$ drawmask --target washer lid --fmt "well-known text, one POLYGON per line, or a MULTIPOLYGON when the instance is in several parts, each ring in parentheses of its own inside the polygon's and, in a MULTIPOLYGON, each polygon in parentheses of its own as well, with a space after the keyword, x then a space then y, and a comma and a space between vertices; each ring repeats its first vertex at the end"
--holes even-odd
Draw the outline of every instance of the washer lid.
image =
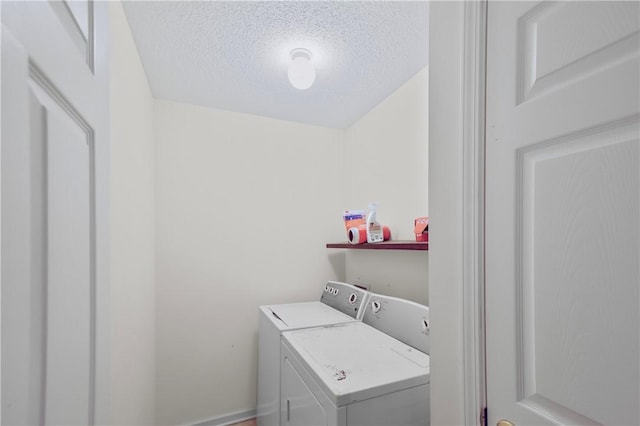
POLYGON ((266 317, 268 317, 279 330, 293 330, 301 328, 315 327, 355 321, 353 318, 325 304, 318 301, 313 302, 291 303, 287 304, 260 306, 260 309, 266 317))
POLYGON ((357 322, 326 327, 298 330, 283 333, 283 340, 323 389, 329 398, 338 406, 375 397, 407 388, 429 383, 430 379, 430 360, 429 356, 363 323, 357 322))

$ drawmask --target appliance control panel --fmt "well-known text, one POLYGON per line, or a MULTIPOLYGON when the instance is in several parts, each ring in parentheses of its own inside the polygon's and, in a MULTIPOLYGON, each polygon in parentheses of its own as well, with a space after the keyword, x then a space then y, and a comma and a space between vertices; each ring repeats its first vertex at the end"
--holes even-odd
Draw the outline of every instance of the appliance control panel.
POLYGON ((365 290, 350 284, 332 281, 328 281, 321 295, 320 301, 356 319, 361 319, 364 311, 365 305, 368 301, 369 292, 365 290))
POLYGON ((371 293, 369 302, 365 308, 363 322, 419 350, 428 354, 430 349, 430 340, 429 336, 430 332, 429 309, 427 306, 403 299, 371 293))

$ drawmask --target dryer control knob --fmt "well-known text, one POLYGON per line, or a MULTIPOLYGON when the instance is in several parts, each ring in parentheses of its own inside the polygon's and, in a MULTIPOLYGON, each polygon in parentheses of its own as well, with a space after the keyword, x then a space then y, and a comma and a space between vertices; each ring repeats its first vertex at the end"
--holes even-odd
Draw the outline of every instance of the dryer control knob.
POLYGON ((348 300, 351 305, 352 303, 352 305, 356 303, 358 297, 356 293, 351 293, 348 300))
POLYGON ((339 291, 339 289, 337 288, 333 288, 333 293, 336 297, 338 295, 339 291))
POLYGON ((422 319, 422 327, 423 333, 428 334, 430 328, 429 323, 427 319, 422 319))
POLYGON ((324 289, 324 292, 329 292, 330 288, 327 284, 324 289))
POLYGON ((373 301, 372 304, 371 303, 373 313, 378 313, 381 309, 381 302, 379 301, 373 301))

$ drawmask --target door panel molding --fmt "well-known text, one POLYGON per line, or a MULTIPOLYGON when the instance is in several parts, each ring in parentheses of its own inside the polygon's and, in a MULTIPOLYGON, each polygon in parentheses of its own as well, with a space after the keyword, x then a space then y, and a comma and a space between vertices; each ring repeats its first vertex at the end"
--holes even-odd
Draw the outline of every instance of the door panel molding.
POLYGON ((94 142, 94 130, 84 118, 48 78, 33 61, 29 61, 29 77, 35 83, 72 118, 75 123, 87 133, 87 142, 91 147, 94 142))
MULTIPOLYGON (((628 196, 627 180, 638 180, 638 141, 640 114, 530 145, 516 150, 516 289, 516 303, 518 400, 537 410, 542 410, 557 420, 563 418, 582 423, 610 423, 612 418, 589 418, 584 411, 598 406, 598 401, 605 401, 604 389, 598 392, 596 382, 575 377, 598 376, 600 372, 589 373, 591 354, 597 354, 599 345, 592 343, 613 340, 608 347, 619 347, 626 340, 605 324, 593 324, 588 333, 581 332, 574 318, 580 316, 582 324, 597 316, 598 307, 579 299, 574 300, 561 298, 574 285, 592 293, 603 293, 598 298, 604 304, 621 304, 610 295, 616 295, 613 284, 597 280, 624 271, 630 273, 628 265, 634 260, 618 256, 612 257, 610 253, 632 253, 634 244, 624 239, 625 233, 633 233, 633 229, 623 230, 605 223, 630 223, 631 217, 615 217, 621 214, 638 215, 638 197, 628 196), (562 344, 573 347, 560 353, 552 348, 542 348, 537 344, 536 331, 539 322, 548 317, 556 318, 557 330, 564 330, 562 344), (536 206, 555 195, 553 205, 562 200, 564 205, 556 207, 555 221, 563 223, 553 228, 563 252, 547 254, 553 246, 542 228, 552 227, 549 221, 535 217, 536 206), (574 173, 581 176, 588 171, 594 174, 591 179, 559 185, 565 179, 553 179, 550 187, 538 189, 539 182, 550 179, 543 174, 552 172, 570 175, 577 164, 581 168, 574 173), (594 389, 589 393, 594 402, 580 408, 573 403, 570 395, 578 393, 588 382, 594 389), (589 202, 596 206, 620 205, 620 200, 629 200, 625 209, 616 209, 603 217, 602 211, 588 210, 589 202), (602 273, 602 277, 595 270, 588 273, 577 267, 579 253, 581 258, 589 256, 602 273), (556 372, 539 364, 551 357, 565 369, 556 372), (537 297, 541 291, 555 291, 553 306, 538 301, 550 299, 537 297), (555 378, 559 373, 567 376, 561 385, 555 378), (542 262, 544 274, 538 274, 538 258, 542 262), (586 214, 593 219, 592 227, 582 226, 587 224, 586 214), (570 196, 556 196, 561 192, 570 192, 570 196), (563 260, 554 263, 547 256, 563 260), (584 163, 590 164, 590 169, 584 171, 584 163), (566 309, 572 312, 570 317, 563 313, 566 309), (585 243, 576 246, 576 238, 585 243), (562 358, 572 354, 572 359, 562 358)), ((618 378, 622 394, 633 394, 633 386, 618 378)), ((607 411, 605 406, 593 411, 593 416, 607 411)), ((620 358, 615 364, 626 362, 620 358)), ((605 384, 605 378, 596 381, 605 384)))
POLYGON ((31 272, 29 313, 31 324, 29 330, 33 355, 30 360, 29 393, 28 401, 34 406, 31 415, 37 419, 38 424, 45 424, 45 412, 47 360, 47 306, 48 302, 47 281, 47 249, 46 172, 46 147, 42 142, 46 136, 47 118, 46 110, 39 101, 36 94, 29 90, 30 125, 32 129, 41 128, 41 132, 31 134, 29 142, 29 159, 31 166, 28 172, 30 179, 31 260, 32 264, 31 272))
POLYGON ((62 25, 72 41, 79 53, 85 57, 86 64, 92 73, 94 72, 95 55, 94 52, 94 7, 93 0, 79 1, 75 0, 72 4, 65 0, 50 0, 49 2, 53 11, 56 13, 62 25), (81 5, 86 5, 86 10, 80 12, 81 5))
MULTIPOLYGON (((526 146, 516 150, 516 249, 515 266, 517 335, 526 338, 517 340, 518 400, 522 401, 535 393, 535 362, 530 355, 535 345, 534 340, 533 307, 525 301, 533 301, 535 296, 534 292, 535 280, 533 271, 535 231, 533 212, 535 189, 535 162, 548 160, 621 143, 637 140, 640 115, 633 115, 626 118, 526 146)), ((594 246, 599 243, 594 240, 594 246)))
MULTIPOLYGON (((49 320, 56 317, 56 309, 52 310, 49 305, 56 302, 49 297, 49 287, 56 283, 48 281, 51 277, 48 268, 49 263, 56 260, 49 257, 50 250, 58 251, 50 246, 49 236, 55 229, 49 229, 49 161, 53 161, 52 152, 56 145, 50 139, 53 124, 52 120, 61 119, 60 113, 84 136, 80 137, 86 145, 87 185, 87 214, 88 238, 87 291, 88 337, 87 370, 87 424, 93 424, 95 415, 96 347, 96 245, 95 231, 96 221, 94 134, 93 128, 37 66, 30 61, 28 85, 35 105, 31 112, 37 114, 33 119, 32 149, 41 160, 32 162, 32 182, 37 183, 41 188, 31 188, 35 199, 39 199, 44 215, 41 225, 41 242, 43 249, 41 266, 34 264, 34 269, 41 268, 42 283, 37 287, 42 287, 41 306, 32 306, 34 316, 42 316, 40 322, 34 317, 34 323, 42 322, 43 356, 41 391, 41 424, 49 423, 46 405, 48 398, 48 376, 54 371, 48 371, 47 362, 52 362, 48 356, 57 354, 49 352, 50 346, 47 342, 51 337, 47 325, 49 320)), ((34 201, 32 214, 38 214, 37 205, 34 201)), ((38 238, 38 232, 33 232, 34 238, 38 238)), ((39 247, 34 242, 34 248, 39 247)))
POLYGON ((532 395, 518 402, 519 404, 547 419, 547 420, 556 424, 565 425, 602 426, 602 424, 580 414, 539 395, 532 395))
POLYGON ((517 72, 517 104, 523 103, 558 87, 584 77, 619 62, 633 58, 640 47, 639 33, 632 19, 640 13, 640 5, 636 2, 617 2, 614 7, 593 2, 586 6, 599 10, 591 14, 577 13, 571 8, 585 6, 571 3, 543 2, 518 19, 517 35, 518 39, 517 50, 518 63, 517 72), (599 19, 616 19, 620 24, 613 29, 599 24, 599 19))

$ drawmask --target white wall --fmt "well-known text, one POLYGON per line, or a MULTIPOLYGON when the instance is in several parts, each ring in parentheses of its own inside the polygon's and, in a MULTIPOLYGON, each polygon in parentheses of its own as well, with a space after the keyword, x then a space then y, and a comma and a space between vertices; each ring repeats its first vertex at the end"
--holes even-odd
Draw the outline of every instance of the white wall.
POLYGON ((110 63, 111 167, 110 177, 111 193, 111 316, 112 320, 111 339, 112 425, 149 425, 155 423, 155 313, 154 168, 153 101, 121 4, 113 1, 109 4, 110 24, 110 63))
POLYGON ((433 2, 430 6, 430 44, 429 48, 430 78, 429 86, 431 107, 429 116, 430 132, 429 190, 431 211, 430 220, 430 252, 429 289, 431 324, 431 419, 433 425, 465 425, 464 409, 463 350, 463 217, 462 205, 463 199, 463 134, 462 81, 464 2, 433 2))
POLYGON ((157 262, 157 424, 192 423, 233 413, 255 409, 258 305, 318 299, 321 286, 327 279, 342 279, 344 275, 344 256, 332 255, 325 247, 325 242, 343 239, 342 211, 346 201, 346 192, 344 132, 247 115, 157 100, 155 113, 157 152, 156 220, 157 262))
MULTIPOLYGON (((424 68, 346 131, 350 175, 348 209, 366 209, 370 202, 378 202, 378 221, 390 227, 393 239, 414 240, 413 222, 416 217, 428 216, 428 87, 429 79, 428 68, 424 68)), ((428 251, 354 251, 346 252, 346 280, 352 283, 365 285, 372 291, 413 300, 420 303, 428 304, 428 251)))

